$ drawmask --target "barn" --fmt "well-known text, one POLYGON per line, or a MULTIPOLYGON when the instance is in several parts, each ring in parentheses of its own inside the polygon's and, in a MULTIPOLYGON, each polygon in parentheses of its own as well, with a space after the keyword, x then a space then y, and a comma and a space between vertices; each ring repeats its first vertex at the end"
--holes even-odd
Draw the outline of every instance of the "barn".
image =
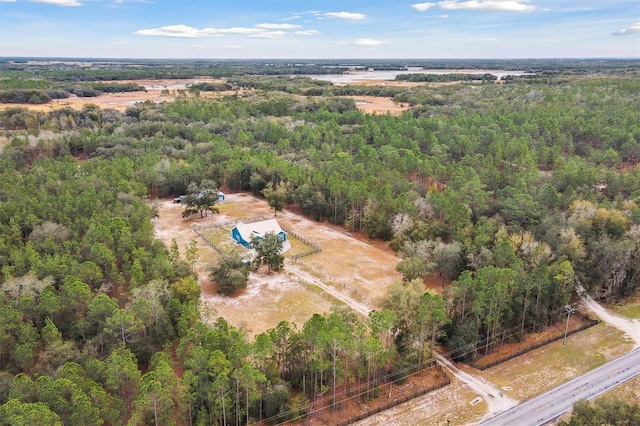
POLYGON ((249 223, 238 223, 232 230, 232 238, 239 244, 241 244, 246 247, 249 247, 250 243, 253 238, 260 239, 270 233, 276 234, 281 241, 286 242, 287 240, 287 236, 286 232, 282 230, 276 219, 270 219, 262 221, 249 223))

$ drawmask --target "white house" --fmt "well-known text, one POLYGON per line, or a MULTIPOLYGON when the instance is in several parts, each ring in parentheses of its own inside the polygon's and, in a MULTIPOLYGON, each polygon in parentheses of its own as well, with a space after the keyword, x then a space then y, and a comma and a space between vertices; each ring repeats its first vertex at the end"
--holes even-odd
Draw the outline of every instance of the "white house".
POLYGON ((286 242, 287 240, 287 236, 286 232, 282 230, 276 219, 271 219, 262 221, 249 223, 238 223, 232 230, 232 236, 235 241, 248 248, 253 238, 260 239, 264 238, 267 234, 271 233, 277 236, 281 241, 286 242))

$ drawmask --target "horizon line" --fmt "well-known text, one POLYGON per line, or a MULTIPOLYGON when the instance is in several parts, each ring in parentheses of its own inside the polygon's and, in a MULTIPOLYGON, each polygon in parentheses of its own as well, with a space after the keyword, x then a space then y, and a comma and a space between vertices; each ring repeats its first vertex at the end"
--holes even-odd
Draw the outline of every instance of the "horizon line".
POLYGON ((396 61, 492 61, 498 60, 503 61, 532 60, 640 60, 640 56, 635 57, 619 56, 621 57, 609 56, 561 57, 530 57, 508 58, 495 57, 489 58, 470 57, 448 58, 431 58, 405 57, 401 58, 381 57, 358 58, 342 57, 343 58, 334 57, 300 58, 292 57, 251 57, 242 58, 228 57, 224 58, 186 57, 97 57, 75 56, 4 56, 0 55, 0 59, 16 59, 63 60, 90 60, 94 61, 103 60, 140 60, 207 61, 225 61, 236 60, 259 61, 368 61, 373 60, 396 61))

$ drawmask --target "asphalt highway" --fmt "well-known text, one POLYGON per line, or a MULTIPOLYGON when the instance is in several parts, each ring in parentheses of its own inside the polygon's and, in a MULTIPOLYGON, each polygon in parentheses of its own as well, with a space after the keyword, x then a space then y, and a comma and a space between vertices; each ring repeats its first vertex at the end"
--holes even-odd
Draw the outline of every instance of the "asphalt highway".
POLYGON ((555 419, 572 408, 574 403, 582 399, 591 399, 640 374, 640 347, 585 374, 521 404, 481 423, 482 426, 534 426, 543 425, 555 419))

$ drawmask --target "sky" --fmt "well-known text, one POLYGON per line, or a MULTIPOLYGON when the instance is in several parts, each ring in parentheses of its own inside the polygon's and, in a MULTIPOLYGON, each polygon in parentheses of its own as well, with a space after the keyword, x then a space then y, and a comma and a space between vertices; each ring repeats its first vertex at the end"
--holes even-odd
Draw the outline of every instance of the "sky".
POLYGON ((0 0, 0 56, 92 58, 295 59, 386 58, 444 59, 463 58, 640 58, 640 0, 381 0, 319 0, 0 0))

